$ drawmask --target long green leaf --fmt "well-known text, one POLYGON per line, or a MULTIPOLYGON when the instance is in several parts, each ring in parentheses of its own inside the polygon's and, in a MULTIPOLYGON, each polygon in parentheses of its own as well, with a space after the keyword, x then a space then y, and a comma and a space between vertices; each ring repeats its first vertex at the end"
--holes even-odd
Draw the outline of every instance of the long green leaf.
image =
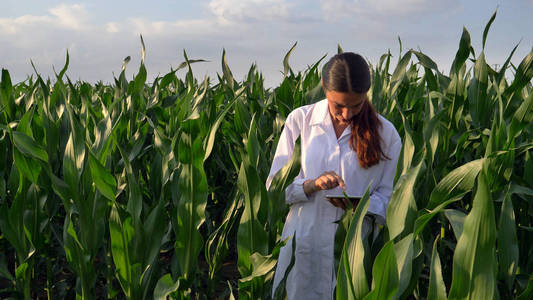
POLYGON ((518 67, 513 81, 511 85, 506 89, 504 93, 504 97, 509 97, 513 94, 519 94, 522 89, 529 83, 531 83, 533 76, 533 49, 521 62, 518 67))
POLYGON ((433 244, 433 248, 431 257, 430 274, 429 284, 428 291, 427 300, 447 300, 446 293, 446 287, 442 275, 442 271, 440 258, 437 249, 437 245, 439 240, 439 236, 437 236, 433 244))
POLYGON ((470 41, 471 41, 469 32, 463 26, 463 30, 459 45, 459 48, 457 52, 454 60, 452 64, 450 72, 450 76, 452 76, 452 74, 458 75, 461 69, 469 55, 471 46, 470 41))
POLYGON ((92 178, 98 191, 107 198, 112 201, 115 201, 116 189, 117 184, 115 178, 110 173, 96 158, 91 152, 89 158, 89 164, 92 178))
POLYGON ((483 32, 482 46, 484 50, 485 48, 486 40, 490 27, 494 20, 495 20, 497 11, 495 11, 489 21, 485 27, 484 31, 483 32))
POLYGON ((374 263, 372 272, 373 276, 372 291, 363 299, 368 300, 385 300, 394 299, 396 293, 398 288, 399 280, 396 258, 394 251, 394 244, 392 240, 385 244, 377 256, 374 263))
POLYGON ((504 196, 500 215, 498 235, 498 251, 499 273, 504 279, 510 292, 512 291, 515 277, 517 272, 519 256, 519 252, 517 236, 515 215, 512 201, 511 200, 511 195, 508 189, 504 196))
POLYGON ((488 122, 490 115, 486 113, 486 108, 492 106, 490 99, 487 95, 488 79, 488 70, 483 51, 477 59, 474 68, 474 76, 468 87, 468 98, 470 109, 470 113, 474 126, 484 128, 489 126, 488 122))
MULTIPOLYGON (((368 294, 369 290, 368 281, 366 277, 365 265, 365 257, 370 254, 365 252, 363 241, 363 221, 369 206, 369 187, 359 202, 356 209, 351 218, 351 222, 344 241, 337 274, 336 299, 361 299, 368 294)), ((349 208, 345 214, 351 215, 349 208)))
POLYGON ((203 137, 199 135, 198 128, 200 119, 186 121, 183 126, 185 130, 181 134, 181 138, 178 145, 179 159, 181 163, 181 171, 179 175, 178 184, 180 191, 175 230, 176 236, 175 249, 180 268, 183 275, 186 279, 192 278, 196 268, 198 256, 202 249, 204 241, 198 230, 205 220, 205 210, 208 192, 207 179, 203 165, 203 160, 205 156, 203 149, 203 137))
POLYGON ((153 296, 155 300, 166 300, 171 293, 174 292, 178 290, 180 286, 180 280, 175 281, 174 283, 170 274, 165 274, 164 276, 160 278, 154 290, 154 294, 153 296))
POLYGON ((400 298, 400 297, 405 291, 408 287, 411 280, 412 273, 413 261, 415 255, 414 250, 414 235, 411 233, 404 237, 404 238, 394 245, 394 251, 396 256, 397 268, 399 276, 399 280, 397 289, 396 294, 396 298, 400 298))
POLYGON ((427 209, 433 209, 443 202, 460 194, 470 191, 474 185, 475 180, 481 169, 484 161, 484 159, 478 159, 463 165, 453 170, 441 180, 432 192, 430 196, 430 200, 427 209))
POLYGON ((37 143, 30 137, 24 133, 16 131, 13 131, 12 134, 13 138, 13 142, 19 151, 36 159, 38 159, 46 163, 48 162, 48 155, 44 148, 37 143))
POLYGON ((389 233, 391 241, 403 232, 412 232, 416 217, 417 208, 414 196, 414 189, 417 178, 423 166, 423 161, 420 161, 416 166, 412 168, 397 181, 388 205, 387 212, 386 222, 389 229, 389 233))
POLYGON ((113 259, 117 272, 117 277, 121 285, 126 296, 131 298, 132 294, 132 275, 133 277, 132 263, 130 259, 129 247, 135 234, 132 222, 130 215, 123 219, 122 219, 119 213, 119 210, 115 203, 112 207, 109 222, 109 229, 111 241, 111 248, 113 259))
POLYGON ((231 71, 228 65, 225 49, 223 49, 222 58, 222 63, 223 77, 226 82, 226 83, 233 91, 234 87, 234 79, 231 71))
POLYGON ((493 299, 497 297, 496 280, 495 276, 496 258, 495 248, 496 236, 496 229, 493 205, 489 188, 487 185, 486 175, 483 171, 478 178, 477 190, 473 202, 473 206, 465 221, 463 233, 460 237, 455 250, 453 260, 453 277, 449 295, 449 299, 493 299))
POLYGON ((290 76, 289 75, 289 73, 291 70, 289 63, 289 58, 292 52, 295 48, 297 46, 297 42, 295 42, 288 52, 286 54, 283 60, 284 72, 284 77, 290 76))
POLYGON ((463 232, 464 224, 466 218, 466 214, 461 211, 454 209, 448 209, 444 211, 445 215, 450 223, 454 232, 457 241, 459 240, 463 232))

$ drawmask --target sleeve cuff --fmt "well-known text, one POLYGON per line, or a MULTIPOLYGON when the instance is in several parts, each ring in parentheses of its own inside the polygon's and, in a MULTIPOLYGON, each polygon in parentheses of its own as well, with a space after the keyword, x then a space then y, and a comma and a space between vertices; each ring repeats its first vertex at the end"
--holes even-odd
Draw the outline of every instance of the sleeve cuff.
POLYGON ((286 203, 289 204, 293 204, 295 203, 309 201, 309 199, 305 193, 304 190, 303 185, 306 180, 307 179, 295 179, 293 183, 286 189, 286 203))
POLYGON ((385 224, 386 212, 386 205, 380 197, 376 197, 375 195, 371 195, 369 200, 370 200, 369 208, 368 209, 368 213, 372 214, 376 217, 376 222, 382 225, 385 224))

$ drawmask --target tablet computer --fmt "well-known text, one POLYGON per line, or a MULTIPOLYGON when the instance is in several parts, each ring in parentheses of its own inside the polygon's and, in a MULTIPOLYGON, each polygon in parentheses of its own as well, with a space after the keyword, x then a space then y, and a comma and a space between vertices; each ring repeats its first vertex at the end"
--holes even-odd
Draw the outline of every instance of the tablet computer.
POLYGON ((334 198, 347 198, 354 204, 358 203, 362 197, 363 196, 356 196, 348 195, 346 196, 342 194, 328 194, 327 193, 326 198, 336 199, 334 198))

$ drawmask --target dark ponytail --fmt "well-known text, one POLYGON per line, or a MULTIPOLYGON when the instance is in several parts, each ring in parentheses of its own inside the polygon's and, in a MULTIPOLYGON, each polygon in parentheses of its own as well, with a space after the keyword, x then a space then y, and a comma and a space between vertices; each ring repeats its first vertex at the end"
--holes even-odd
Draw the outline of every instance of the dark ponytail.
MULTIPOLYGON (((322 77, 325 91, 333 91, 345 93, 351 93, 366 94, 370 88, 371 83, 369 67, 364 58, 357 54, 349 52, 346 52, 333 56, 324 67, 322 77)), ((357 154, 360 166, 366 169, 374 165, 378 164, 381 159, 390 159, 385 154, 381 146, 381 141, 380 130, 382 126, 377 113, 371 103, 366 99, 359 113, 352 118, 351 131, 350 146, 357 154)))

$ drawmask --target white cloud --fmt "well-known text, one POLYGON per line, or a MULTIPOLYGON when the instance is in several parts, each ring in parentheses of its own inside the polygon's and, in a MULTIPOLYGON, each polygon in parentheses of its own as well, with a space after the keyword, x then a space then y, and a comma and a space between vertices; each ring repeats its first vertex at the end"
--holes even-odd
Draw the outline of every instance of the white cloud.
POLYGON ((20 32, 24 32, 33 27, 37 29, 48 28, 59 28, 69 30, 80 30, 87 29, 88 25, 88 14, 84 7, 80 5, 67 5, 63 4, 48 10, 49 14, 41 16, 29 15, 25 15, 14 18, 0 18, 0 35, 5 34, 17 34, 20 32))
POLYGON ((71 5, 62 4, 58 6, 50 9, 49 8, 49 13, 54 16, 56 21, 61 25, 66 28, 77 30, 86 28, 87 23, 88 19, 88 13, 82 5, 77 4, 71 5))
MULTIPOLYGON (((139 59, 140 49, 139 33, 143 35, 147 49, 147 67, 151 76, 169 71, 171 67, 183 60, 181 52, 184 48, 191 58, 203 58, 213 62, 194 65, 195 69, 212 74, 218 70, 220 53, 224 47, 228 52, 228 58, 236 77, 241 71, 246 72, 252 62, 257 61, 258 57, 253 55, 253 51, 261 51, 263 56, 291 44, 295 39, 285 41, 278 36, 276 43, 266 41, 266 35, 279 35, 276 27, 279 22, 270 22, 276 18, 287 18, 289 6, 283 0, 249 1, 239 6, 233 7, 238 1, 212 0, 206 7, 207 14, 196 19, 167 20, 163 21, 140 17, 112 20, 105 23, 97 23, 93 11, 89 11, 82 5, 61 5, 51 8, 41 15, 29 15, 7 18, 0 18, 0 58, 0 67, 9 69, 15 81, 24 79, 26 75, 33 73, 30 63, 30 58, 43 76, 53 76, 52 65, 57 70, 63 65, 67 48, 70 54, 70 64, 67 75, 74 79, 110 81, 112 72, 118 73, 124 57, 131 56, 133 60, 128 69, 128 74, 135 72, 135 60, 139 59), (259 50, 253 50, 257 45, 261 45, 259 50), (265 27, 264 22, 272 23, 265 27)), ((285 50, 279 50, 281 59, 285 50)), ((272 58, 276 64, 280 63, 277 58, 272 58)))
POLYGON ((22 28, 29 25, 38 24, 51 24, 53 20, 48 16, 39 16, 25 15, 15 18, 0 18, 0 36, 1 33, 13 35, 19 33, 22 28))
POLYGON ((223 31, 219 24, 212 20, 204 20, 200 19, 194 20, 183 20, 170 22, 168 21, 154 21, 143 18, 130 18, 122 24, 117 26, 122 31, 129 31, 135 34, 139 34, 168 35, 172 36, 175 35, 183 36, 204 35, 208 35, 223 31))
MULTIPOLYGON (((140 45, 139 34, 143 35, 146 46, 146 65, 151 79, 158 74, 164 74, 183 60, 182 51, 186 50, 191 59, 203 58, 211 62, 194 64, 193 68, 198 78, 207 73, 216 81, 216 72, 220 72, 220 56, 222 48, 226 48, 228 61, 236 79, 242 78, 252 63, 256 63, 270 85, 280 79, 283 57, 293 43, 298 41, 298 46, 291 57, 290 63, 294 70, 301 70, 327 53, 335 53, 338 42, 347 51, 357 51, 375 63, 386 49, 397 47, 397 36, 401 36, 404 49, 421 46, 424 52, 436 59, 441 69, 443 58, 454 55, 459 37, 449 31, 427 32, 426 26, 437 26, 428 19, 439 17, 441 24, 445 24, 450 13, 449 9, 437 12, 435 8, 446 6, 452 9, 459 0, 425 0, 406 0, 400 5, 390 0, 322 0, 318 1, 300 0, 204 0, 204 10, 194 18, 159 19, 144 16, 132 17, 127 12, 103 23, 98 23, 97 10, 93 11, 94 6, 70 5, 59 5, 39 15, 25 15, 0 19, 0 68, 7 68, 17 82, 34 72, 29 62, 33 60, 41 74, 53 76, 52 65, 58 70, 64 64, 66 48, 70 54, 70 64, 67 73, 73 80, 80 79, 94 82, 100 80, 112 82, 112 72, 119 74, 124 57, 131 56, 132 60, 127 69, 128 79, 135 72, 140 61, 140 45), (340 22, 323 22, 325 17, 340 22)), ((453 26, 460 35, 462 26, 457 18, 453 26)), ((517 52, 514 57, 522 58, 522 54, 517 52)))
POLYGON ((244 21, 270 21, 287 19, 289 15, 289 5, 283 0, 212 0, 208 5, 211 11, 221 23, 232 23, 244 21))
POLYGON ((354 15, 377 16, 403 16, 414 13, 439 10, 445 7, 449 8, 457 7, 459 4, 457 0, 377 0, 320 0, 322 12, 327 20, 336 20, 354 15))
POLYGON ((109 33, 116 33, 120 31, 119 27, 120 25, 118 23, 114 22, 110 22, 106 24, 106 31, 109 33))

